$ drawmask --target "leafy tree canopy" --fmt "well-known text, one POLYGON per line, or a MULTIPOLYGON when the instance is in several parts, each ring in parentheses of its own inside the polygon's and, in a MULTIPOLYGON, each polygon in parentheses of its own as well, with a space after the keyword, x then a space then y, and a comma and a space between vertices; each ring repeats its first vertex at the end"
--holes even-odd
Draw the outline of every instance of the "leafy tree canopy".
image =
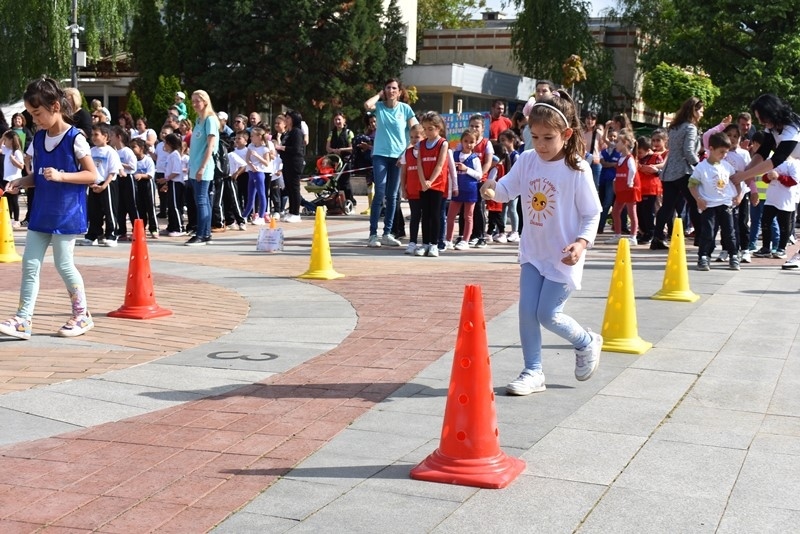
POLYGON ((750 2, 742 0, 708 0, 701 2, 690 0, 621 0, 621 12, 626 19, 641 28, 644 36, 643 42, 642 67, 646 72, 655 69, 662 62, 709 76, 721 92, 709 115, 719 117, 745 110, 756 96, 765 92, 774 92, 790 102, 796 109, 800 108, 800 34, 797 30, 800 25, 800 13, 795 0, 776 0, 769 2, 750 2))
MULTIPOLYGON (((69 77, 71 62, 70 30, 65 28, 72 23, 72 3, 67 1, 41 0, 31 0, 21 3, 10 0, 0 0, 0 20, 4 21, 0 37, 0 49, 5 51, 0 57, 0 103, 20 98, 30 80, 45 74, 56 79, 65 79, 69 77)), ((78 24, 85 29, 80 35, 81 49, 86 51, 90 61, 96 61, 102 57, 116 54, 124 49, 126 35, 130 28, 130 15, 134 10, 135 0, 78 0, 78 24)))
POLYGON ((486 7, 486 0, 417 0, 417 39, 418 45, 422 44, 423 31, 437 29, 456 29, 474 27, 481 27, 484 23, 480 20, 475 20, 475 16, 478 12, 486 7))
POLYGON ((714 86, 708 77, 689 73, 683 69, 668 65, 663 62, 645 74, 643 86, 642 97, 646 104, 656 110, 666 113, 671 113, 677 111, 685 100, 693 96, 700 98, 706 107, 711 107, 720 93, 719 89, 714 86))
POLYGON ((512 0, 519 12, 518 17, 511 27, 512 54, 522 74, 537 79, 547 79, 560 82, 564 75, 562 66, 573 55, 580 56, 586 78, 575 86, 577 100, 582 100, 583 107, 610 114, 614 67, 611 53, 595 41, 589 30, 588 23, 590 2, 582 0, 552 0, 545 2, 538 0, 512 0))

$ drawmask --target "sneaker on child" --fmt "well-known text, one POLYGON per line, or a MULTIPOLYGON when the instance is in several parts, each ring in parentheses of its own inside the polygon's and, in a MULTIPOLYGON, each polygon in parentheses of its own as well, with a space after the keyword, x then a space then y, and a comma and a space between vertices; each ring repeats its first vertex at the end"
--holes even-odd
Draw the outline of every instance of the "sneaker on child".
POLYGON ((507 241, 511 243, 515 243, 519 242, 520 238, 519 233, 517 232, 513 232, 508 236, 507 241))
POLYGON ((747 250, 741 252, 741 262, 744 263, 751 263, 751 251, 747 250))
POLYGON ((94 325, 91 315, 88 313, 71 317, 58 331, 58 335, 64 337, 74 337, 79 336, 91 329, 94 325))
POLYGON ((19 339, 26 340, 30 339, 31 336, 32 324, 31 320, 22 318, 15 316, 5 321, 0 322, 0 333, 12 337, 19 339))
POLYGON ((437 245, 433 244, 430 244, 427 251, 426 256, 431 257, 439 257, 439 251, 437 245))
POLYGON ((737 254, 735 254, 730 256, 729 261, 729 268, 730 270, 739 271, 740 269, 740 263, 739 258, 737 254))
POLYGON ((516 396, 523 396, 538 392, 545 391, 546 387, 545 382, 545 377, 541 370, 532 371, 525 369, 515 380, 506 385, 506 394, 516 396))
POLYGON ((771 257, 774 259, 785 259, 787 256, 785 251, 781 249, 779 249, 772 253, 771 257))
POLYGON ((455 250, 464 251, 462 250, 467 250, 471 247, 467 241, 461 240, 454 247, 455 250))
POLYGON ((368 243, 368 247, 373 248, 380 248, 381 244, 380 240, 377 235, 370 235, 368 243))
POLYGON ((593 332, 589 328, 588 332, 591 338, 590 342, 585 348, 575 350, 576 359, 575 370, 574 374, 577 380, 582 381, 588 380, 593 374, 598 366, 600 358, 603 340, 602 336, 593 332))
POLYGON ((404 254, 409 255, 413 255, 415 251, 417 246, 415 242, 409 242, 404 253, 404 254))
POLYGON ((782 267, 783 270, 791 270, 800 268, 800 251, 794 255, 790 259, 786 261, 782 267))
POLYGON ((709 258, 706 256, 702 256, 698 258, 697 269, 699 271, 710 271, 710 267, 709 258))
POLYGON ((384 234, 381 239, 381 244, 388 246, 400 246, 401 242, 397 239, 396 239, 394 235, 390 234, 384 234))
POLYGON ((719 254, 715 261, 718 262, 724 262, 728 260, 729 256, 728 252, 724 250, 719 253, 719 254))

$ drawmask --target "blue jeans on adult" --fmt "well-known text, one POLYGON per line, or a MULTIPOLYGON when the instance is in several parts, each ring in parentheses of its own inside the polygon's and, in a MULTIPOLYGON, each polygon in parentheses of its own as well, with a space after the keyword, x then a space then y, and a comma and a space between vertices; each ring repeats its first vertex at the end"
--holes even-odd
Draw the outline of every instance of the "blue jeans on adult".
POLYGON ((384 235, 392 233, 393 220, 397 204, 397 198, 400 182, 400 173, 397 164, 398 158, 389 157, 377 155, 373 155, 372 160, 375 190, 370 212, 370 236, 377 235, 378 221, 384 199, 386 200, 384 223, 384 235))
POLYGON ((196 236, 203 238, 209 238, 211 235, 211 211, 210 188, 213 181, 198 181, 194 179, 187 180, 193 192, 193 197, 195 202, 197 215, 197 221, 196 236))
POLYGON ((602 169, 602 165, 599 163, 590 163, 590 166, 592 173, 596 189, 599 191, 600 187, 600 177, 602 169))
POLYGON ((559 283, 546 279, 531 263, 523 263, 521 267, 520 280, 519 321, 520 336, 525 368, 530 371, 542 371, 542 326, 564 338, 576 348, 585 348, 591 341, 590 334, 572 318, 564 314, 562 310, 572 290, 564 283, 559 283))
POLYGON ((598 232, 601 233, 604 231, 606 224, 608 218, 615 199, 614 186, 614 180, 610 180, 600 184, 599 195, 602 205, 602 209, 598 232))

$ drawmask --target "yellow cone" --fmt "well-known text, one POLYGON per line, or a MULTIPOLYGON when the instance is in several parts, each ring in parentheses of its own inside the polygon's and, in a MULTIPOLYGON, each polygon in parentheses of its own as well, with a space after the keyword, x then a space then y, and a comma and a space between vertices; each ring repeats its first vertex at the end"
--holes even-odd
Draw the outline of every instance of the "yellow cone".
POLYGON ((673 231, 663 280, 662 289, 652 296, 651 299, 685 302, 694 302, 701 298, 690 290, 689 283, 682 220, 675 217, 673 224, 673 231))
POLYGON ((316 210, 314 233, 312 243, 310 265, 308 270, 298 278, 307 279, 316 279, 329 280, 343 277, 345 276, 335 271, 333 267, 325 220, 324 208, 320 206, 316 210))
POLYGON ((602 334, 604 341, 602 348, 603 351, 643 354, 652 347, 652 343, 642 340, 638 334, 638 326, 634 296, 633 280, 629 244, 628 239, 620 239, 611 281, 602 329, 602 334))
POLYGON ((7 199, 3 196, 0 200, 0 263, 20 262, 23 258, 16 252, 7 199))

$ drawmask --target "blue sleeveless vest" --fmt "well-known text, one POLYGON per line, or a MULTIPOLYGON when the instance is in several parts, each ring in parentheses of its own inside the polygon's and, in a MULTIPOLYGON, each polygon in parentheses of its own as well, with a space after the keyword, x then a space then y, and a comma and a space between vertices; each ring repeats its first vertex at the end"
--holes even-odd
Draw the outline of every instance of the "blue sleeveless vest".
MULTIPOLYGON (((463 202, 477 202, 478 198, 478 190, 480 185, 480 181, 473 178, 466 173, 457 172, 458 191, 458 195, 453 196, 452 200, 463 202)), ((477 154, 473 152, 463 163, 470 168, 474 159, 478 158, 477 154)), ((461 151, 454 152, 454 161, 459 162, 461 151)))
POLYGON ((71 126, 57 146, 50 153, 45 148, 46 131, 40 130, 34 136, 34 149, 33 168, 35 188, 35 198, 28 228, 42 233, 72 235, 83 234, 87 231, 86 185, 47 181, 42 174, 45 168, 52 167, 64 172, 78 172, 80 167, 74 153, 74 143, 76 136, 83 134, 76 128, 71 126))

